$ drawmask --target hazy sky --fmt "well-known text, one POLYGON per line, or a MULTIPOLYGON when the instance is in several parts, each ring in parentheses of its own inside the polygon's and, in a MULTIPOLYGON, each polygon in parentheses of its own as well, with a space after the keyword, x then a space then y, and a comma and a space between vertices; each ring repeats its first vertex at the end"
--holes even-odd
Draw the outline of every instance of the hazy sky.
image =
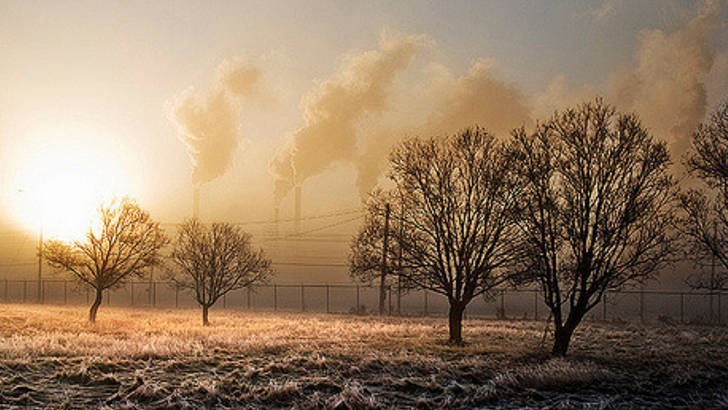
MULTIPOLYGON (((482 120, 504 129, 537 119, 566 103, 602 94, 629 110, 661 109, 656 113, 645 112, 645 120, 654 131, 679 134, 719 100, 728 97, 728 7, 725 2, 650 1, 618 0, 573 2, 521 1, 443 2, 407 1, 229 1, 0 1, 0 204, 9 215, 18 189, 29 189, 31 168, 53 173, 52 161, 81 163, 78 172, 96 174, 87 181, 80 176, 71 184, 108 183, 113 192, 129 193, 162 220, 179 220, 191 213, 193 165, 179 133, 186 128, 175 109, 188 98, 189 113, 221 135, 219 115, 233 132, 234 143, 226 145, 227 156, 212 152, 209 157, 218 167, 202 187, 204 219, 240 220, 270 218, 274 204, 271 162, 275 157, 291 163, 285 153, 325 152, 331 146, 332 159, 315 164, 324 170, 307 172, 304 185, 304 213, 312 214, 359 205, 360 179, 375 179, 386 148, 404 135, 479 122, 482 103, 482 120), (253 87, 234 94, 217 73, 223 60, 231 67, 242 61, 253 87), (327 118, 342 104, 348 105, 340 122, 329 123, 327 118), (671 119, 686 113, 686 118, 659 129, 663 116, 671 119), (325 130, 346 131, 350 136, 328 135, 325 130), (509 98, 505 105, 493 98, 509 98), (350 104, 363 104, 357 111, 350 104)), ((283 198, 281 213, 291 215, 291 194, 283 198)))

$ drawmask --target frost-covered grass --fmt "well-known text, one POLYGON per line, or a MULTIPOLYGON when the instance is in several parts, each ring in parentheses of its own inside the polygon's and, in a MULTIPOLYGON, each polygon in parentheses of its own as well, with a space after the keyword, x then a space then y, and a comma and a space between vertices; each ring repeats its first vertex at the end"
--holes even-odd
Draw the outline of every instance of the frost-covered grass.
POLYGON ((202 327, 198 310, 146 310, 102 307, 96 326, 86 323, 86 308, 21 305, 0 305, 0 406, 69 407, 135 407, 368 408, 579 407, 600 408, 646 406, 718 407, 728 405, 728 331, 721 328, 588 324, 576 334, 569 358, 549 358, 549 344, 541 345, 545 323, 484 320, 467 320, 464 328, 465 346, 447 345, 447 320, 428 318, 385 318, 316 314, 254 313, 218 310, 211 313, 212 327, 202 327))

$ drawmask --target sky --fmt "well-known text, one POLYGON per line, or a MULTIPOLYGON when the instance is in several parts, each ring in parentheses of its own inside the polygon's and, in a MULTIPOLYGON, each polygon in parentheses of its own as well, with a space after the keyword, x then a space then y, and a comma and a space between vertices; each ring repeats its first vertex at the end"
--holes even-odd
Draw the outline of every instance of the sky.
MULTIPOLYGON (((160 221, 175 222, 191 216, 193 185, 200 187, 202 220, 244 221, 270 219, 277 206, 283 219, 293 214, 293 185, 302 186, 304 216, 355 208, 384 173, 385 154, 394 143, 407 136, 451 133, 475 123, 503 136, 513 127, 531 124, 558 109, 601 95, 622 110, 637 112, 652 131, 669 142, 675 159, 682 155, 690 130, 720 101, 728 97, 728 4, 724 1, 489 1, 485 2, 383 1, 353 2, 329 1, 0 1, 0 212, 6 224, 20 223, 29 230, 38 219, 37 203, 69 213, 97 203, 86 191, 133 196, 160 221)), ((44 215, 46 227, 65 218, 44 215)))

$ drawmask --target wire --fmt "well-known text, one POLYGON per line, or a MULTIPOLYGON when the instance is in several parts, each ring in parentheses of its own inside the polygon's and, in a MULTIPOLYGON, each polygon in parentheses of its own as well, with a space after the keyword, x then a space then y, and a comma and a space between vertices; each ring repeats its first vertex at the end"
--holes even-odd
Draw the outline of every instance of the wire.
POLYGON ((343 225, 347 223, 352 222, 361 218, 362 218, 362 215, 356 216, 358 217, 348 219, 321 227, 298 233, 296 233, 276 238, 271 238, 264 240, 259 241, 262 242, 268 242, 273 241, 286 240, 290 238, 295 238, 300 237, 307 234, 324 230, 343 225))
MULTIPOLYGON (((234 225, 244 225, 267 224, 283 223, 288 222, 303 221, 327 218, 364 212, 361 208, 354 208, 356 209, 342 210, 327 213, 299 218, 275 219, 251 221, 230 222, 234 225)), ((172 226, 177 226, 182 224, 182 222, 164 222, 159 225, 172 226)))
POLYGON ((348 267, 348 264, 340 263, 310 263, 288 262, 272 262, 271 265, 278 266, 289 266, 312 267, 348 267))
POLYGON ((24 262, 12 263, 4 263, 0 264, 0 267, 12 267, 29 266, 36 265, 37 263, 37 261, 33 262, 28 262, 22 263, 24 262))

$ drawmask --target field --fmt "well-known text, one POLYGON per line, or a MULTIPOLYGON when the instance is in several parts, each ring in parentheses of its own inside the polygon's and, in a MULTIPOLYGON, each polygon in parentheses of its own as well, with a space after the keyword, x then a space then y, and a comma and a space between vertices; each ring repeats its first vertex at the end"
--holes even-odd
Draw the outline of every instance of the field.
POLYGON ((564 408, 681 407, 728 407, 728 331, 722 328, 589 323, 576 334, 569 358, 549 358, 543 322, 523 321, 467 320, 464 328, 465 346, 446 345, 447 320, 434 318, 386 318, 315 314, 255 313, 215 310, 211 312, 212 327, 202 327, 198 310, 165 310, 101 308, 97 325, 86 324, 86 308, 21 305, 0 305, 0 407, 24 407, 197 408, 201 407, 262 408, 408 408, 541 407, 564 408))

